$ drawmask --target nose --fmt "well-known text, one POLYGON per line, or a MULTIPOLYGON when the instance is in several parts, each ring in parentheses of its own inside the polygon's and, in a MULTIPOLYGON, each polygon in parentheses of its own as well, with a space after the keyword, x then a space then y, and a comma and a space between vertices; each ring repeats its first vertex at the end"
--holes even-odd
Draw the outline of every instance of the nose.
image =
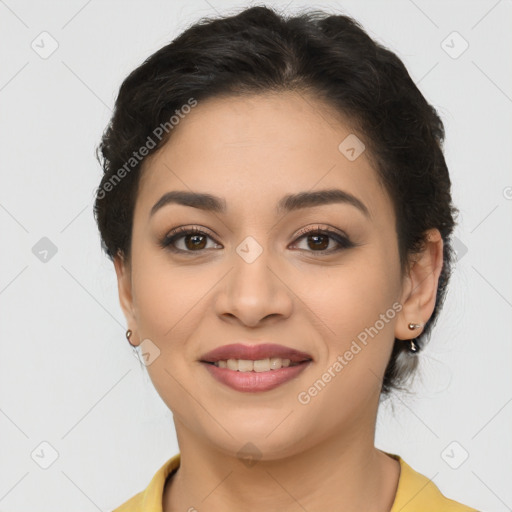
POLYGON ((236 320, 246 326, 251 327, 256 327, 266 319, 272 318, 276 321, 288 318, 293 310, 293 293, 286 281, 282 271, 274 269, 272 263, 263 251, 254 261, 250 262, 237 254, 233 257, 233 266, 220 284, 215 300, 216 313, 223 319, 236 320))

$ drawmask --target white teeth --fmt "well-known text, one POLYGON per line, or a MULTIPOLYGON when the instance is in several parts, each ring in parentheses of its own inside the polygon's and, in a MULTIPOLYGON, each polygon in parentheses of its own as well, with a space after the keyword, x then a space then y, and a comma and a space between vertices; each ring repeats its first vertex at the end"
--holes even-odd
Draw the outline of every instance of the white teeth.
MULTIPOLYGON (((239 359, 241 360, 238 360, 238 370, 242 372, 248 372, 253 370, 254 368, 254 362, 250 360, 245 360, 239 359)), ((237 361, 233 360, 236 364, 237 361)))
POLYGON ((231 370, 238 370, 239 366, 238 360, 232 359, 230 359, 226 361, 227 365, 227 368, 231 370))
POLYGON ((214 363, 215 366, 223 368, 227 368, 231 370, 245 372, 249 372, 253 371, 258 372, 263 372, 273 370, 277 370, 283 367, 294 366, 300 363, 291 363, 290 359, 284 359, 275 357, 277 358, 268 358, 260 360, 250 360, 236 359, 220 360, 214 363))
POLYGON ((253 369, 256 373, 257 372, 269 371, 271 367, 270 364, 270 360, 271 359, 267 358, 262 360, 257 360, 253 362, 253 369))

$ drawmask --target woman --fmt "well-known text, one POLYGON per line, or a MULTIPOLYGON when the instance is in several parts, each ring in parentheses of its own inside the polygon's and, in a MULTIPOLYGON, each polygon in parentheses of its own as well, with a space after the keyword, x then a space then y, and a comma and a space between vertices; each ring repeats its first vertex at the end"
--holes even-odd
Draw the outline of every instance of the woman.
POLYGON ((317 11, 286 18, 265 7, 253 7, 231 17, 201 20, 149 58, 122 82, 113 117, 100 144, 104 174, 97 192, 95 212, 105 251, 114 263, 129 342, 139 348, 154 386, 173 414, 180 451, 158 470, 146 489, 125 502, 117 511, 337 510, 389 512, 475 511, 442 495, 436 485, 397 456, 373 446, 379 399, 405 387, 442 306, 454 254, 450 242, 456 210, 451 201, 450 180, 442 150, 444 127, 434 108, 426 102, 397 56, 372 40, 352 18, 317 11))

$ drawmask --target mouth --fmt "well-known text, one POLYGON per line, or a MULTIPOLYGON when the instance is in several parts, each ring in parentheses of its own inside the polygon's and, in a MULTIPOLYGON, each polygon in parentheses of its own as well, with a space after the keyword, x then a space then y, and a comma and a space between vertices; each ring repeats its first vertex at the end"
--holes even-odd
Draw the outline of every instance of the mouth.
POLYGON ((201 362, 215 366, 219 368, 227 368, 234 371, 245 372, 262 372, 273 371, 288 367, 294 367, 306 362, 311 361, 311 359, 305 359, 301 361, 292 362, 290 359, 274 357, 272 358, 268 358, 256 360, 240 359, 235 359, 231 358, 226 360, 220 360, 212 362, 210 361, 201 361, 201 362))
POLYGON ((221 346, 201 356, 200 361, 207 363, 220 363, 222 368, 225 361, 228 368, 243 371, 267 371, 271 369, 278 369, 282 367, 290 366, 314 359, 311 355, 305 352, 282 345, 272 344, 247 345, 239 343, 221 346), (237 361, 240 367, 235 367, 233 361, 237 361), (252 369, 247 361, 255 363, 252 369), (266 369, 268 364, 270 364, 270 368, 266 369))
POLYGON ((313 357, 306 353, 280 345, 271 344, 251 345, 233 344, 220 347, 202 356, 199 361, 217 381, 238 391, 247 392, 257 392, 271 390, 295 378, 313 362, 313 357))

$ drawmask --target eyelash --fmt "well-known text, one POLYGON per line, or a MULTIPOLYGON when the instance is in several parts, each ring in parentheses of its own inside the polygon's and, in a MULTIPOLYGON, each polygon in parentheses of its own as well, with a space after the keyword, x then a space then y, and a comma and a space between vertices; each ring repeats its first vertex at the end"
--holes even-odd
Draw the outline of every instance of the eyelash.
MULTIPOLYGON (((327 235, 338 243, 339 247, 334 249, 318 251, 307 251, 305 252, 319 253, 319 255, 336 253, 344 249, 348 249, 357 246, 349 238, 334 231, 317 226, 314 228, 306 228, 300 231, 297 236, 296 242, 308 235, 327 235)), ((160 242, 161 247, 175 253, 187 254, 191 254, 196 252, 200 253, 205 251, 205 249, 193 251, 178 249, 172 245, 178 240, 188 235, 201 234, 213 239, 209 234, 196 227, 181 227, 173 230, 166 235, 160 242)))

